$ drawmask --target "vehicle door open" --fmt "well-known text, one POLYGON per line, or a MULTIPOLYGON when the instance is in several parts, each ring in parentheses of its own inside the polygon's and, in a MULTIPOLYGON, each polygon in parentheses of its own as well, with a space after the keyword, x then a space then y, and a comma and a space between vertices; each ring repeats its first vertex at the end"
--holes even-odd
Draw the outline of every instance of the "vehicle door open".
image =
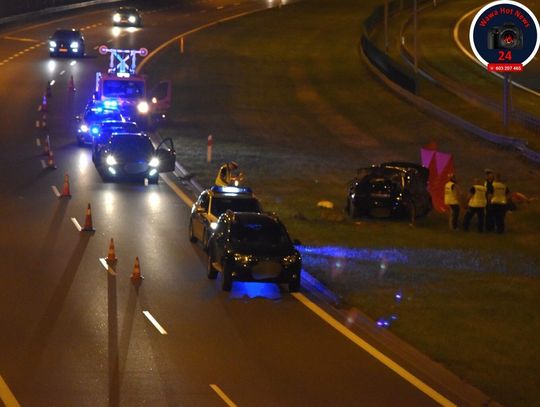
POLYGON ((176 155, 173 143, 171 138, 167 138, 162 141, 158 146, 156 150, 156 156, 160 163, 159 172, 169 172, 174 171, 175 167, 176 155))

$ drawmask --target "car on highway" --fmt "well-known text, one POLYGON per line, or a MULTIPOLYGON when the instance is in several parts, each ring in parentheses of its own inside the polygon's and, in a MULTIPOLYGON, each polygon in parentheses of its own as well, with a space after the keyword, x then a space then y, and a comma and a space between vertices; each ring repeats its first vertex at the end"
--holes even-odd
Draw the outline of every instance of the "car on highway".
POLYGON ((76 138, 79 145, 89 144, 93 144, 95 138, 98 137, 101 130, 101 124, 105 121, 113 120, 114 121, 126 121, 116 106, 98 101, 92 100, 86 106, 82 114, 74 117, 78 121, 76 138))
POLYGON ((234 212, 229 210, 220 216, 215 229, 208 242, 207 277, 211 279, 216 279, 219 271, 223 274, 222 287, 223 291, 230 291, 234 281, 287 283, 290 293, 300 290, 302 258, 290 238, 285 227, 279 219, 273 214, 234 212))
POLYGON ((217 221, 220 215, 229 210, 236 212, 262 212, 262 206, 250 188, 246 187, 214 186, 201 192, 198 198, 192 207, 189 224, 189 238, 191 242, 200 241, 205 251, 207 248, 208 240, 213 230, 217 225, 217 221))
POLYGON ((97 133, 93 138, 92 150, 93 156, 100 145, 106 144, 109 140, 110 136, 114 133, 140 133, 141 131, 136 123, 134 122, 118 120, 103 120, 99 125, 95 125, 96 130, 93 131, 97 133))
POLYGON ((85 54, 85 39, 80 30, 74 29, 57 29, 49 38, 48 44, 49 46, 49 53, 51 57, 67 56, 72 57, 83 57, 85 54))
POLYGON ((157 184, 159 179, 159 173, 174 171, 175 167, 176 155, 173 143, 170 138, 164 139, 155 149, 148 135, 141 133, 113 133, 109 137, 107 142, 98 146, 97 150, 93 155, 93 160, 97 170, 105 181, 120 180, 140 180, 147 179, 149 183, 157 184))
POLYGON ((405 162, 388 162, 366 168, 362 168, 357 171, 357 175, 350 184, 346 206, 346 210, 352 219, 363 216, 380 217, 405 217, 414 218, 425 215, 432 210, 432 201, 428 188, 429 170, 417 164, 405 162))
POLYGON ((134 7, 119 7, 114 13, 112 17, 114 27, 115 26, 127 26, 142 27, 142 19, 140 11, 134 7))

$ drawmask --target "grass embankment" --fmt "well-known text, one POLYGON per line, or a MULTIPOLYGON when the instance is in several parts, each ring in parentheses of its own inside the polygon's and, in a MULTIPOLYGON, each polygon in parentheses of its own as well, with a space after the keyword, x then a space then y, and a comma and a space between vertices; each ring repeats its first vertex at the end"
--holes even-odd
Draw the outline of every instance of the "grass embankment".
POLYGON ((290 5, 230 22, 186 38, 184 55, 173 46, 146 67, 153 77, 174 80, 174 106, 169 127, 162 130, 163 136, 175 137, 178 158, 204 186, 212 183, 220 162, 237 160, 251 185, 268 210, 277 211, 292 235, 308 245, 372 248, 375 256, 354 260, 338 254, 331 258, 306 256, 306 268, 351 304, 374 318, 396 313, 397 317, 390 329, 498 400, 511 406, 528 406, 540 403, 540 392, 535 381, 540 375, 540 320, 535 314, 540 307, 539 254, 540 206, 534 202, 509 215, 507 235, 449 232, 445 216, 434 212, 411 228, 404 221, 370 220, 352 221, 342 215, 348 182, 359 167, 387 160, 419 161, 419 147, 433 140, 442 151, 452 152, 463 190, 488 166, 502 172, 511 188, 533 196, 540 196, 540 172, 513 153, 496 148, 468 134, 442 124, 401 101, 372 75, 355 52, 362 23, 377 2, 315 0, 290 5), (206 164, 206 141, 209 134, 214 135, 213 164, 206 164), (336 210, 321 210, 315 205, 322 199, 334 202, 336 210), (387 257, 380 249, 394 249, 400 254, 398 261, 387 257), (393 294, 400 289, 404 298, 398 305, 393 294))
MULTIPOLYGON (((418 45, 419 67, 429 72, 439 72, 459 86, 489 98, 500 105, 502 104, 502 80, 494 75, 486 73, 485 69, 464 56, 462 52, 455 44, 453 33, 454 26, 463 15, 477 7, 485 4, 485 2, 473 0, 441 1, 436 8, 429 6, 421 9, 418 20, 418 45)), ((463 98, 446 91, 424 78, 419 78, 419 95, 449 111, 465 119, 490 131, 505 134, 501 113, 474 101, 463 98)), ((400 53, 400 32, 405 22, 411 19, 411 12, 408 10, 391 17, 389 54, 396 60, 402 61, 400 53)), ((540 116, 540 109, 538 105, 538 97, 514 86, 512 92, 513 107, 533 115, 540 116)), ((510 121, 507 134, 513 137, 528 140, 530 147, 540 151, 540 129, 532 130, 515 121, 510 121)), ((468 31, 472 17, 462 23, 459 37, 463 45, 472 53, 469 46, 468 31)), ((404 34, 407 48, 412 54, 413 46, 413 24, 408 24, 404 34)), ((374 38, 381 47, 383 44, 384 38, 382 29, 375 32, 374 38)), ((538 2, 534 1, 527 6, 538 9, 538 2)), ((512 76, 517 79, 519 73, 512 76)))

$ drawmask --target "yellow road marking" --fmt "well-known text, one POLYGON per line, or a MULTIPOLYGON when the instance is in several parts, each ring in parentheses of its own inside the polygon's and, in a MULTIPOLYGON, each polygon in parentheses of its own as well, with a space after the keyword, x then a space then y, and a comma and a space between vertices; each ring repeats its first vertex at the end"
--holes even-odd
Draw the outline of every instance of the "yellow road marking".
POLYGON ((164 174, 162 174, 161 177, 166 183, 179 197, 189 208, 193 205, 193 201, 189 198, 189 196, 182 191, 179 187, 164 174))
POLYGON ((224 402, 230 407, 237 407, 237 406, 216 384, 210 384, 210 386, 224 402))
POLYGON ((6 407, 20 407, 20 405, 1 376, 0 377, 0 399, 2 400, 6 407))
POLYGON ((18 37, 8 36, 4 36, 1 38, 8 40, 20 41, 25 42, 30 42, 37 43, 40 41, 38 40, 34 40, 34 39, 18 37))
POLYGON ((444 407, 458 407, 452 402, 402 367, 354 333, 331 316, 321 308, 312 302, 301 293, 291 293, 295 298, 335 329, 365 351, 421 391, 444 407))

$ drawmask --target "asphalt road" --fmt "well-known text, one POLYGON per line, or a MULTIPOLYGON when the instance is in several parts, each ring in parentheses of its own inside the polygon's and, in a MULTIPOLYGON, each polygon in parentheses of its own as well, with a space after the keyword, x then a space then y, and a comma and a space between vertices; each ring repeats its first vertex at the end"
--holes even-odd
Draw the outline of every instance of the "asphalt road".
MULTIPOLYGON (((132 31, 112 30, 109 10, 103 9, 4 30, 0 35, 0 139, 0 228, 0 399, 10 406, 14 397, 21 406, 316 406, 410 406, 438 405, 431 392, 417 388, 400 376, 321 319, 294 296, 274 285, 236 284, 231 293, 222 293, 219 282, 210 282, 205 275, 205 255, 187 239, 188 207, 164 181, 157 185, 104 183, 94 168, 88 148, 77 147, 74 135, 75 123, 73 116, 80 113, 92 90, 96 71, 106 68, 108 59, 96 53, 99 45, 153 49, 175 35, 223 17, 266 6, 265 1, 205 1, 171 9, 144 10, 144 28, 132 31), (88 56, 73 63, 71 59, 56 59, 51 66, 45 42, 55 28, 60 27, 84 27, 88 56), (98 259, 107 256, 110 239, 114 238, 118 262, 113 272, 107 272, 98 259), (43 168, 43 140, 49 134, 57 170, 43 168), (79 233, 70 219, 74 217, 82 225, 90 202, 95 233, 79 233), (46 119, 38 109, 47 80, 55 80, 46 119), (72 198, 56 198, 51 186, 62 190, 64 173, 69 173, 72 198), (130 280, 136 255, 139 259, 144 280, 138 288, 130 280), (167 333, 161 334, 142 311, 149 312, 167 333), (47 129, 37 128, 35 123, 47 120, 47 129), (72 75, 77 91, 67 89, 72 75)), ((421 380, 447 397, 453 398, 425 372, 421 380)))

